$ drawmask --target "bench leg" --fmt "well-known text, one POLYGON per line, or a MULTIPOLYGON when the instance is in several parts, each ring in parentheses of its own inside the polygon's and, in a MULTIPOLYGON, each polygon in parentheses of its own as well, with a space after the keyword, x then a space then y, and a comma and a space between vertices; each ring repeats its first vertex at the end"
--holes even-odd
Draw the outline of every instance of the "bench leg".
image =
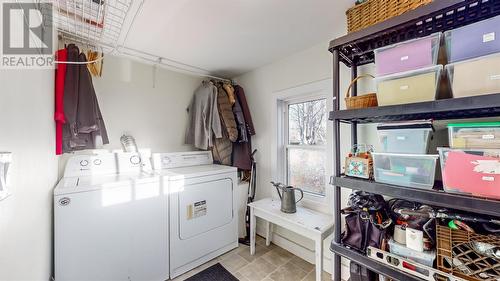
POLYGON ((273 229, 274 225, 271 222, 267 221, 266 224, 267 227, 266 232, 266 246, 268 246, 270 245, 272 240, 273 229))
POLYGON ((321 238, 317 238, 316 240, 315 238, 315 258, 316 262, 315 263, 316 277, 316 281, 320 281, 322 280, 323 260, 323 242, 321 238))
POLYGON ((255 254, 255 250, 256 234, 256 218, 254 212, 254 208, 251 207, 250 210, 250 254, 253 255, 255 254))
POLYGON ((335 268, 335 258, 334 256, 336 255, 332 254, 331 257, 332 265, 331 274, 332 272, 331 276, 331 280, 335 280, 334 272, 335 268))

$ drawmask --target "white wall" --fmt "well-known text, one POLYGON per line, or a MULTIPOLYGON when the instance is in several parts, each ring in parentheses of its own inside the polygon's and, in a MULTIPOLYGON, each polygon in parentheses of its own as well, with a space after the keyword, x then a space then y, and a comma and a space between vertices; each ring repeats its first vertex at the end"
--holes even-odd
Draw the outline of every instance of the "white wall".
POLYGON ((252 139, 254 147, 258 149, 256 157, 258 164, 258 183, 257 198, 268 197, 274 192, 268 182, 272 179, 271 152, 271 143, 276 132, 272 128, 270 121, 276 118, 272 115, 274 103, 274 93, 283 90, 312 82, 330 78, 332 77, 331 56, 327 49, 327 44, 323 43, 280 61, 271 64, 245 74, 235 79, 245 90, 256 130, 256 134, 252 139))
MULTIPOLYGON (((271 147, 267 144, 272 143, 273 135, 277 134, 272 128, 269 120, 273 120, 272 112, 277 92, 323 80, 332 78, 332 56, 328 50, 328 42, 324 42, 279 61, 247 73, 234 79, 245 89, 257 134, 252 139, 254 147, 258 149, 257 160, 259 164, 259 188, 256 195, 260 198, 269 196, 274 192, 268 183, 272 177, 271 156, 271 147)), ((341 64, 341 80, 340 84, 341 102, 341 108, 345 108, 344 95, 350 82, 350 73, 348 68, 341 64)), ((373 142, 373 129, 366 126, 360 126, 359 133, 359 139, 373 142)), ((350 127, 342 126, 342 144, 343 152, 350 148, 350 127)), ((374 82, 369 80, 359 84, 359 92, 361 93, 373 90, 374 82)), ((359 73, 373 73, 372 67, 368 66, 359 69, 359 73)), ((328 126, 332 126, 332 122, 328 122, 328 126)))
MULTIPOLYGON (((12 178, 12 195, 0 203, 0 280, 49 280, 52 272, 52 190, 58 179, 58 163, 61 171, 66 159, 71 155, 55 156, 54 95, 54 72, 50 70, 14 71, 2 70, 0 74, 0 82, 2 89, 0 96, 0 151, 9 151, 13 153, 12 178)), ((184 145, 184 133, 187 121, 186 109, 191 99, 193 92, 199 85, 201 78, 184 75, 158 68, 154 82, 154 67, 117 57, 107 56, 104 63, 103 78, 94 78, 94 84, 110 139, 110 144, 104 147, 112 149, 121 147, 119 139, 122 133, 126 132, 132 134, 140 147, 150 148, 154 151, 177 151, 190 150, 189 146, 184 145)))
MULTIPOLYGON (((153 152, 170 152, 191 150, 191 146, 184 145, 184 135, 187 124, 187 108, 193 95, 194 90, 200 85, 202 78, 177 73, 120 57, 106 56, 104 62, 103 75, 99 78, 93 78, 94 86, 111 144, 103 146, 104 149, 121 149, 120 136, 124 133, 130 134, 134 137, 139 148, 151 148, 153 152)), ((60 164, 60 175, 63 170, 67 159, 70 155, 63 155, 60 164)))
MULTIPOLYGON (((272 113, 276 111, 271 107, 275 106, 276 93, 291 88, 326 79, 332 79, 332 57, 328 49, 328 42, 324 42, 286 58, 255 70, 236 78, 236 80, 245 90, 256 129, 256 135, 252 139, 254 147, 259 150, 256 156, 258 167, 258 176, 257 199, 274 196, 275 192, 269 183, 273 178, 272 171, 276 169, 272 165, 272 147, 268 144, 273 143, 276 133, 270 121, 276 118, 272 113)), ((283 246, 306 259, 312 260, 312 251, 314 247, 313 242, 283 229, 277 228, 277 242, 283 242, 283 246)), ((342 157, 344 157, 350 147, 350 130, 348 126, 342 126, 341 130, 342 138, 342 157)), ((373 143, 374 132, 373 128, 362 126, 359 131, 359 140, 373 143)), ((350 71, 345 67, 341 67, 341 95, 344 94, 350 81, 350 71)), ((360 92, 371 88, 372 84, 368 81, 368 85, 360 85, 360 92)), ((361 69, 359 73, 370 72, 370 67, 361 69)), ((350 190, 344 190, 343 195, 345 200, 350 190)), ((326 249, 330 242, 331 237, 325 244, 326 249)), ((329 122, 327 126, 333 126, 333 122, 329 122)), ((343 97, 340 105, 344 107, 343 97)), ((329 260, 325 266, 331 266, 329 260)), ((330 255, 327 249, 327 259, 330 255)))
POLYGON ((2 88, 0 92, 0 151, 9 151, 13 153, 13 161, 11 179, 11 196, 0 202, 0 280, 50 280, 52 255, 52 191, 57 179, 57 158, 55 154, 55 128, 53 119, 54 109, 54 72, 49 70, 0 70, 0 84, 2 88))
POLYGON ((148 65, 121 58, 108 56, 105 61, 103 77, 94 79, 95 90, 98 96, 103 116, 107 127, 110 140, 109 148, 122 148, 119 139, 124 132, 133 134, 139 147, 150 148, 154 151, 184 151, 191 148, 183 144, 188 116, 186 110, 192 98, 194 90, 199 86, 202 80, 201 78, 177 73, 148 65))

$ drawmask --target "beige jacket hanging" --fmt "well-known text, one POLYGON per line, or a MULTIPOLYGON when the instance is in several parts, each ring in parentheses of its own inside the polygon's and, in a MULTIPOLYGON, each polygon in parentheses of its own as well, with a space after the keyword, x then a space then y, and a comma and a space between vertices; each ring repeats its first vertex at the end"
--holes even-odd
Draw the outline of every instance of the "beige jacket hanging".
POLYGON ((236 142, 238 138, 238 131, 231 104, 227 93, 224 89, 220 83, 217 87, 218 93, 217 99, 218 101, 218 106, 219 114, 222 122, 223 130, 224 128, 227 132, 229 140, 233 142, 236 142))

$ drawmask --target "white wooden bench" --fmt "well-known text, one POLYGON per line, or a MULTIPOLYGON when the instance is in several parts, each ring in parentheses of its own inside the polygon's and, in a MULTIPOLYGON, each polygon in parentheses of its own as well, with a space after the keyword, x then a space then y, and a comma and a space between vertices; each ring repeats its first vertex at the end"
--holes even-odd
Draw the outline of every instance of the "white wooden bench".
POLYGON ((250 225, 251 229, 250 238, 251 242, 250 249, 251 256, 255 254, 256 216, 266 221, 267 226, 266 235, 266 245, 270 246, 273 229, 273 225, 277 225, 303 236, 314 240, 315 244, 315 255, 316 281, 322 280, 323 256, 323 240, 333 232, 333 216, 298 206, 297 207, 297 212, 293 214, 284 213, 280 211, 280 201, 270 198, 266 198, 249 204, 250 210, 250 225))

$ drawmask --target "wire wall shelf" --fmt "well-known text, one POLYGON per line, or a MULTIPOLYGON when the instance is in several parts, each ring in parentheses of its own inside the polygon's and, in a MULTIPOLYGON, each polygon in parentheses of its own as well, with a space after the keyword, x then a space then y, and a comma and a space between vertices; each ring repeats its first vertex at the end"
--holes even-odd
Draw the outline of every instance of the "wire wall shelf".
MULTIPOLYGON (((137 15, 142 8, 144 0, 31 0, 32 2, 37 4, 42 17, 41 21, 44 28, 53 28, 58 34, 61 43, 75 43, 100 52, 110 54, 122 56, 175 71, 192 75, 207 77, 223 80, 230 80, 211 75, 210 71, 180 62, 175 60, 127 47, 126 42, 130 29, 137 15), (48 3, 53 5, 46 5, 48 3)), ((24 1, 30 0, 14 0, 20 4, 24 1)))
POLYGON ((42 11, 42 15, 44 16, 47 23, 52 25, 59 33, 65 39, 79 43, 101 48, 109 52, 114 50, 118 47, 123 31, 126 19, 131 8, 132 0, 53 0, 53 9, 51 14, 46 11, 42 11))

